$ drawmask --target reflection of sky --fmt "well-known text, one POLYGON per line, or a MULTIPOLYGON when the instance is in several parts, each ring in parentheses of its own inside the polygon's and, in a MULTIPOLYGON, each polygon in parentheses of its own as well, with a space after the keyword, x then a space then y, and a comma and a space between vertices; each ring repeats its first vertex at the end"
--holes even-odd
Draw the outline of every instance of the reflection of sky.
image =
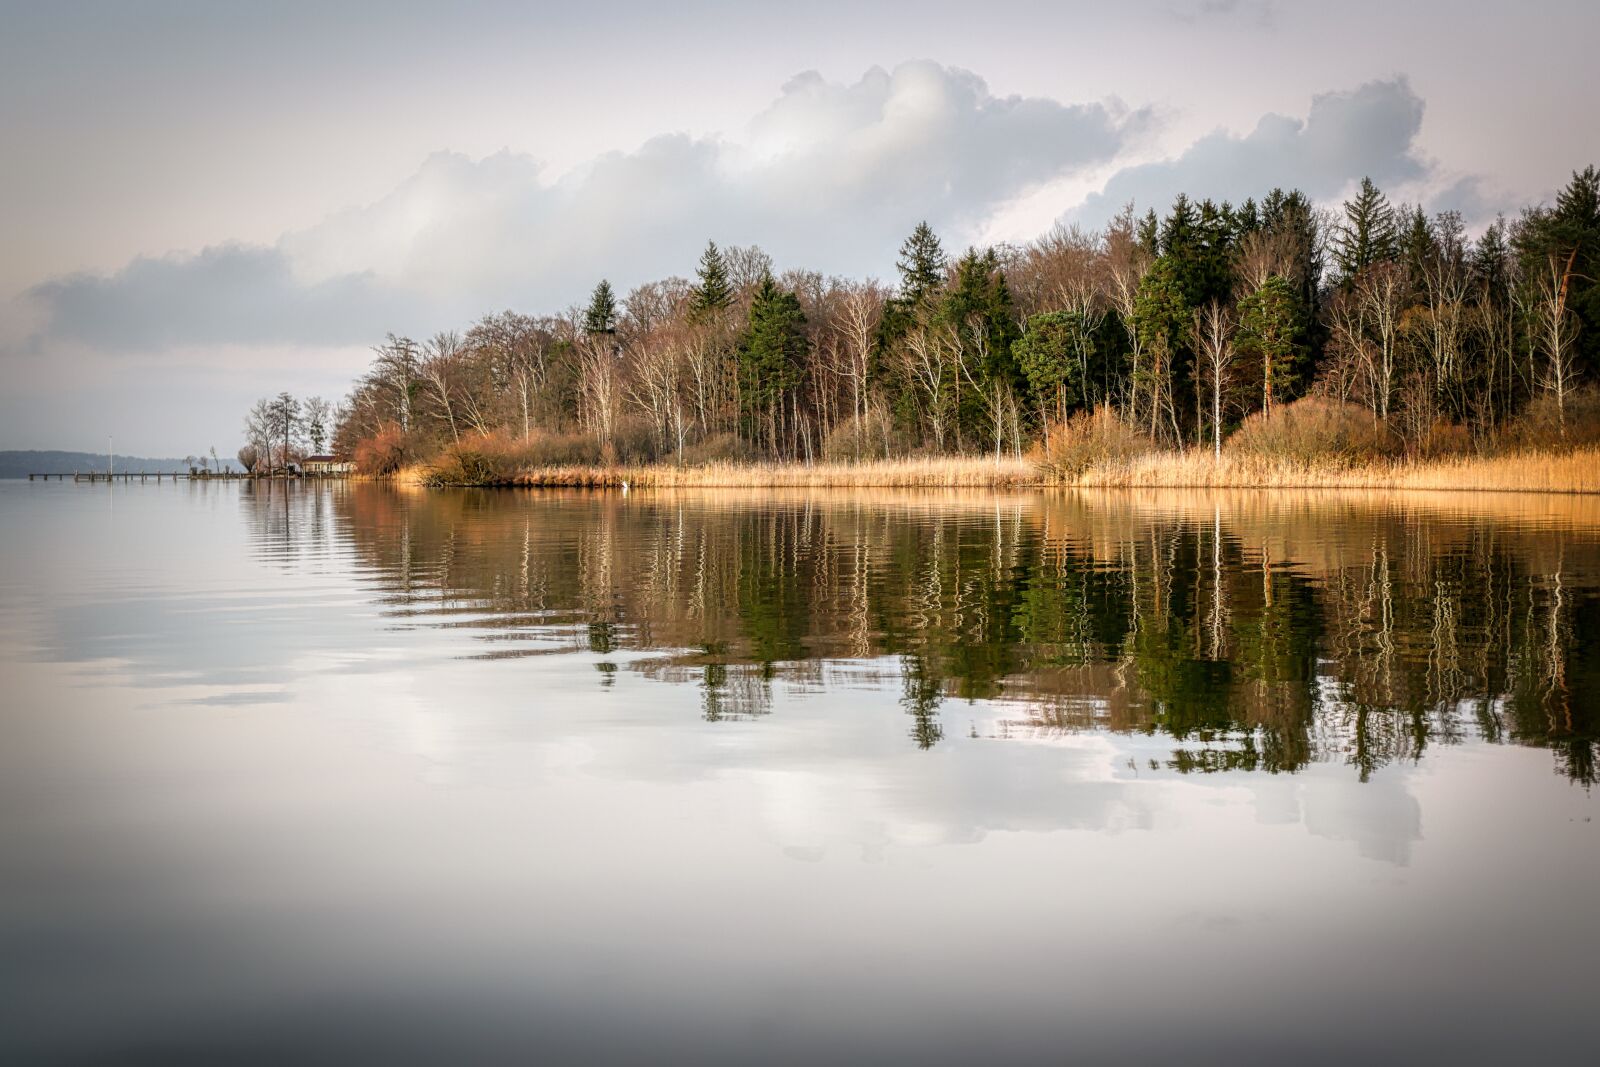
POLYGON ((624 665, 604 687, 589 652, 484 662, 472 633, 396 622, 375 609, 332 535, 262 551, 252 503, 215 487, 192 496, 123 493, 115 523, 88 524, 106 501, 72 489, 27 498, 0 487, 7 550, 0 557, 0 665, 7 687, 0 759, 0 1030, 17 1041, 184 1034, 215 1047, 268 1048, 313 1034, 326 1048, 363 1031, 394 1058, 423 1060, 462 1036, 586 1058, 748 1058, 965 1059, 1234 1059, 1307 1046, 1330 1061, 1364 1049, 1469 1060, 1575 1041, 1596 929, 1587 897, 1600 871, 1588 796, 1550 773, 1547 753, 1513 747, 1460 745, 1358 782, 1348 767, 1318 763, 1297 774, 1178 775, 1162 768, 1171 738, 1093 732, 998 736, 1015 707, 947 700, 940 710, 946 740, 926 753, 910 743, 893 662, 826 666, 827 685, 776 680, 766 716, 708 724, 696 685, 667 683, 624 665), (192 550, 149 554, 176 522, 192 550), (94 564, 113 541, 139 551, 94 564))

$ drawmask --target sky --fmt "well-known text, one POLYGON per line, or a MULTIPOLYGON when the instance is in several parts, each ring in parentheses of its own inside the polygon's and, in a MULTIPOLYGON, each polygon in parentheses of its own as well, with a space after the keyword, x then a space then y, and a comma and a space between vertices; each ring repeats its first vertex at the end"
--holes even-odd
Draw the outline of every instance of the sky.
POLYGON ((339 398, 388 331, 424 337, 501 309, 552 313, 582 301, 602 276, 621 292, 650 278, 690 274, 704 242, 761 245, 781 267, 890 278, 899 241, 925 218, 951 247, 1031 239, 1058 221, 1096 226, 1128 201, 1163 210, 1177 192, 1237 200, 1285 185, 1333 207, 1366 175, 1396 200, 1462 211, 1471 226, 1550 198, 1575 169, 1600 161, 1600 117, 1588 55, 1600 29, 1600 5, 1556 0, 1508 6, 1479 2, 1297 4, 1281 0, 1136 0, 1124 3, 673 3, 544 4, 0 2, 0 448, 85 449, 149 455, 232 454, 248 404, 280 390, 339 398))

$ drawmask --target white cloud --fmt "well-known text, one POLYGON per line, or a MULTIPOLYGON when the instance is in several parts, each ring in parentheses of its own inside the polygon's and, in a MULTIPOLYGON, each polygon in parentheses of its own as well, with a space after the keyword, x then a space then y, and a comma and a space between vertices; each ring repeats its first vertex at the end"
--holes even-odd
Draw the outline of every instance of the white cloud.
POLYGON ((1382 186, 1417 182, 1430 174, 1431 166, 1415 148, 1425 105, 1403 76, 1390 80, 1369 82, 1353 90, 1315 95, 1304 120, 1276 114, 1264 115, 1251 132, 1243 136, 1220 130, 1201 138, 1175 158, 1126 168, 1115 174, 1100 191, 1068 214, 1074 220, 1099 224, 1130 201, 1162 211, 1180 191, 1197 198, 1238 201, 1278 187, 1299 188, 1315 200, 1331 200, 1365 175, 1382 186))
POLYGON ((112 276, 72 276, 35 287, 29 295, 46 311, 46 333, 118 348, 229 341, 342 343, 379 337, 385 329, 424 332, 500 307, 554 310, 580 298, 603 275, 620 286, 691 269, 705 241, 762 244, 780 263, 840 272, 877 274, 891 268, 897 244, 918 220, 927 219, 957 243, 975 236, 997 206, 1040 185, 1112 159, 1150 118, 1113 102, 1069 105, 1045 98, 997 97, 972 73, 921 60, 869 72, 852 84, 832 83, 811 71, 790 79, 774 102, 750 121, 740 142, 675 134, 653 138, 634 151, 609 153, 551 181, 528 155, 501 153, 479 160, 440 152, 381 200, 283 237, 274 247, 218 246, 194 255, 138 259, 112 276))

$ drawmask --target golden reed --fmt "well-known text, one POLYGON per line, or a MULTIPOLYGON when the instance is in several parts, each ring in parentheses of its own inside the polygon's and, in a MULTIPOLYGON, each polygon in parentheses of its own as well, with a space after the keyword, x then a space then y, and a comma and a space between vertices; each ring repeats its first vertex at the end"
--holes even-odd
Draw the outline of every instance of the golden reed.
MULTIPOLYGON (((1153 453, 1094 464, 1073 479, 1049 477, 1026 458, 936 457, 837 463, 715 463, 683 467, 667 464, 631 466, 557 465, 531 467, 494 480, 492 484, 537 487, 632 488, 1020 488, 1059 485, 1104 488, 1384 489, 1582 493, 1600 493, 1600 447, 1561 452, 1531 451, 1492 457, 1461 456, 1424 460, 1382 460, 1350 465, 1307 463, 1224 454, 1219 460, 1206 451, 1153 453)), ((395 478, 400 482, 448 484, 426 468, 408 468, 395 478)))

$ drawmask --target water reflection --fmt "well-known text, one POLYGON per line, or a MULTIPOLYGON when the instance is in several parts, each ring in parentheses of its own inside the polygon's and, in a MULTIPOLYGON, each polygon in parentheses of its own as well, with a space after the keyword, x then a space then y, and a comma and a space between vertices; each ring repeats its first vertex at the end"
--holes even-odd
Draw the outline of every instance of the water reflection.
POLYGON ((470 654, 489 659, 576 654, 593 662, 593 684, 609 688, 620 670, 698 689, 706 721, 745 720, 771 713, 775 685, 800 696, 836 688, 897 688, 910 744, 933 750, 961 730, 988 738, 1047 737, 1100 729, 1169 740, 1148 765, 1179 772, 1296 771, 1318 762, 1346 764, 1364 782, 1377 768, 1468 740, 1549 747, 1562 774, 1592 784, 1600 725, 1600 652, 1579 638, 1600 622, 1600 515, 1591 500, 1511 497, 1371 499, 1288 494, 985 496, 899 494, 418 492, 358 484, 323 493, 264 488, 246 496, 255 552, 274 561, 345 544, 393 626, 461 629, 471 635, 470 654), (989 701, 1004 713, 963 721, 959 705, 989 701))
POLYGON ((7 1062, 986 1062, 1272 1062, 1292 1047, 1303 1061, 1584 1061, 1597 933, 1589 902, 1600 872, 1591 794, 1548 772, 1591 776, 1597 502, 1271 497, 413 493, 366 485, 22 486, 0 484, 0 887, 0 1060, 7 1062))

